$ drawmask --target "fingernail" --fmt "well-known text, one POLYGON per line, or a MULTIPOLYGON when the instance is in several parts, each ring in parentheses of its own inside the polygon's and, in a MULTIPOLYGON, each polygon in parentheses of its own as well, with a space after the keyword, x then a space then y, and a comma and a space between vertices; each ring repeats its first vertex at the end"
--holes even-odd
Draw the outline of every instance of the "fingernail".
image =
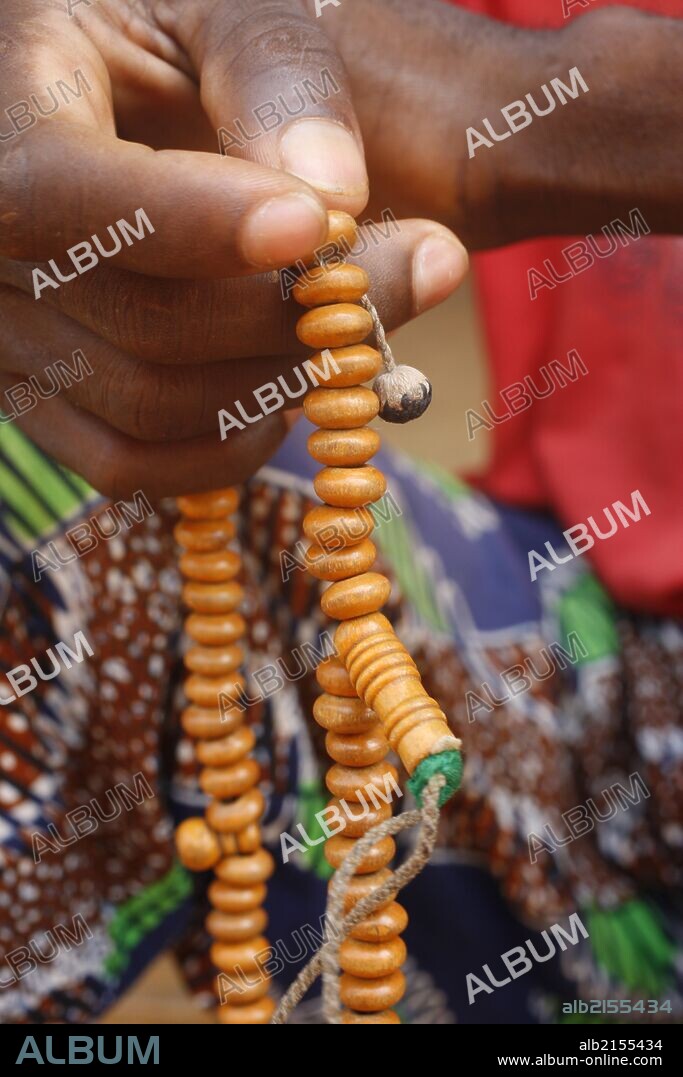
POLYGON ((280 143, 281 164, 284 169, 304 180, 313 187, 327 193, 350 196, 367 193, 368 178, 363 155, 354 136, 341 125, 320 119, 308 119, 296 122, 286 129, 280 143))
POLYGON ((418 313, 436 305, 452 293, 467 273, 469 264, 467 252, 463 245, 453 236, 444 233, 431 235, 422 241, 415 254, 413 265, 413 279, 416 308, 418 313))
POLYGON ((313 198, 302 192, 288 194, 273 198, 257 207, 247 215, 241 229, 240 240, 242 254, 250 264, 263 268, 287 265, 316 248, 326 238, 327 220, 324 209, 313 198))

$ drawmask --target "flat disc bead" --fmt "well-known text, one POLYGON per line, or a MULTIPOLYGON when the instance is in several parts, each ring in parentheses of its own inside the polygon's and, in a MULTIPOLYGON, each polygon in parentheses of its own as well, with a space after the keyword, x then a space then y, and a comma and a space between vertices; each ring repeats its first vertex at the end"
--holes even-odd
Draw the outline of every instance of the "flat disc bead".
POLYGON ((357 697, 343 697, 326 693, 317 698, 313 705, 313 715, 317 723, 327 730, 340 734, 361 734, 373 729, 377 726, 377 719, 373 711, 367 708, 363 702, 357 697))
POLYGON ((210 614, 219 614, 232 612, 240 605, 244 598, 244 589, 240 584, 228 581, 215 583, 204 583, 193 581, 184 584, 182 591, 182 599, 185 605, 196 612, 210 614))
POLYGON ((374 379, 382 368, 382 361, 380 353, 376 349, 364 344, 359 344, 343 348, 325 349, 331 356, 338 371, 334 370, 331 363, 326 363, 325 357, 321 351, 312 356, 310 361, 315 367, 326 371, 325 388, 339 388, 355 386, 367 381, 374 379))
MULTIPOLYGON (((373 874, 361 875, 355 875, 351 877, 343 901, 345 914, 350 912, 357 903, 378 889, 394 876, 388 868, 383 868, 373 874)), ((392 892, 380 906, 381 910, 395 902, 396 893, 392 892)))
POLYGON ((192 705, 184 710, 181 715, 181 724, 184 731, 188 736, 198 740, 217 738, 224 736, 241 723, 243 716, 237 712, 224 721, 218 708, 204 708, 192 705))
POLYGON ((209 901, 214 908, 228 914, 238 915, 254 909, 258 909, 264 902, 267 894, 266 886, 260 883, 250 887, 237 888, 219 880, 214 880, 208 888, 209 901))
POLYGON ((252 729, 246 726, 242 726, 227 736, 219 739, 210 740, 196 745, 195 753, 199 762, 209 767, 222 766, 228 766, 239 761, 253 749, 256 739, 252 729))
POLYGON ((190 519, 198 520, 221 519, 234 513, 239 505, 239 492, 234 488, 225 488, 209 492, 178 497, 176 503, 181 513, 190 519))
POLYGON ((262 844, 260 827, 254 823, 241 830, 236 836, 237 848, 239 853, 244 854, 249 854, 258 851, 262 844))
POLYGON ((231 580, 241 571, 241 561, 240 556, 231 550, 204 552, 187 552, 182 555, 179 562, 180 571, 186 578, 202 582, 221 582, 231 580))
POLYGON ((291 295, 297 302, 306 307, 315 307, 323 304, 344 302, 357 303, 369 289, 369 277, 362 267, 347 263, 334 265, 312 267, 292 289, 291 295))
POLYGON ((397 937, 380 943, 369 943, 353 939, 346 939, 341 943, 339 951, 339 965, 344 972, 363 979, 374 979, 392 974, 405 962, 407 955, 406 946, 402 939, 397 937))
POLYGON ((392 1010, 388 1010, 375 1013, 362 1014, 348 1010, 342 1010, 341 1023, 345 1025, 386 1024, 401 1025, 401 1020, 396 1012, 392 1010))
POLYGON ((265 806, 265 801, 263 795, 259 789, 254 787, 237 799, 229 803, 222 803, 216 800, 209 804, 206 810, 206 819, 212 829, 221 834, 236 834, 242 831, 251 824, 256 822, 262 817, 265 806))
POLYGON ((342 1003, 351 1009, 363 1012, 383 1011, 392 1007, 402 998, 405 992, 406 984, 404 975, 398 970, 388 975, 377 979, 364 979, 345 973, 340 977, 340 994, 342 1003))
POLYGON ((239 668, 245 660, 245 651, 240 645, 232 645, 223 647, 205 647, 197 646, 189 648, 184 657, 184 662, 187 670, 202 676, 216 677, 228 674, 239 668))
POLYGON ((386 756, 390 747, 382 728, 381 723, 377 722, 369 731, 358 734, 344 735, 331 731, 327 733, 325 744, 328 755, 336 762, 346 766, 357 767, 371 765, 382 761, 386 756))
MULTIPOLYGON (((394 857, 396 850, 394 840, 390 836, 380 840, 368 850, 365 856, 354 868, 354 874, 360 875, 376 871, 390 863, 394 857)), ((335 870, 339 869, 355 847, 357 843, 355 839, 340 835, 336 835, 329 838, 325 845, 324 852, 326 860, 335 870)))
POLYGON ((275 1010, 275 1003, 270 997, 264 997, 254 1002, 243 1006, 225 1003, 218 1008, 217 1013, 218 1022, 227 1025, 269 1025, 275 1010))
POLYGON ((394 938, 403 933, 408 923, 408 915, 405 909, 396 901, 384 908, 375 912, 353 928, 351 932, 352 938, 367 942, 379 942, 394 938))
POLYGON ((255 760, 248 758, 244 758, 232 766, 223 768, 204 768, 199 774, 199 784, 201 788, 207 795, 220 799, 229 799, 236 798, 246 793, 260 780, 261 768, 255 760))
POLYGON ((269 921, 266 912, 260 907, 240 914, 230 914, 215 910, 208 915, 205 921, 206 930, 215 939, 225 942, 237 942, 247 940, 264 932, 269 921))
POLYGON ((343 509, 339 507, 317 506, 306 513, 303 522, 303 530, 306 537, 328 550, 336 550, 342 547, 351 546, 370 536, 375 528, 374 518, 370 510, 362 506, 351 509, 343 509))
POLYGON ((240 614, 233 613, 220 615, 190 614, 185 623, 185 631, 190 638, 200 644, 219 646, 233 644, 246 635, 246 622, 240 614))
POLYGON ((384 797, 388 796, 385 778, 390 777, 397 783, 397 770, 391 763, 384 761, 367 767, 354 768, 344 767, 338 764, 333 765, 327 772, 325 780, 328 789, 335 797, 352 801, 360 801, 361 797, 368 798, 365 790, 369 787, 380 790, 384 797))
POLYGON ((308 393, 303 402, 303 408, 306 418, 315 425, 324 429, 357 428, 364 427, 378 415, 379 399, 373 391, 363 386, 355 386, 348 388, 315 388, 308 393))
POLYGON ((370 315, 363 307, 348 303, 337 304, 318 307, 305 313, 299 320, 296 327, 297 338, 307 346, 318 349, 341 347, 361 343, 372 331, 373 323, 370 315))
POLYGON ((343 580, 365 572, 372 567, 376 559, 376 548, 370 539, 365 539, 357 545, 345 548, 336 552, 327 552, 317 545, 313 543, 306 552, 304 560, 311 575, 320 580, 333 581, 343 580))
POLYGON ((385 494, 387 484, 384 475, 377 469, 371 466, 362 466, 353 468, 344 468, 328 467, 319 472, 313 483, 317 496, 329 505, 350 508, 360 507, 379 500, 385 494))
POLYGON ((387 578, 377 573, 367 572, 352 579, 331 584, 321 597, 321 607, 326 616, 338 620, 344 620, 361 616, 381 609, 390 598, 391 586, 387 578))
MULTIPOLYGON (((247 1012, 249 1007, 267 998, 271 985, 270 977, 264 972, 263 965, 269 957, 266 951, 259 960, 257 969, 250 968, 248 973, 236 969, 238 983, 233 989, 231 984, 221 984, 220 977, 216 981, 217 994, 219 999, 225 996, 226 1002, 220 1006, 219 1013, 229 1007, 247 1012)), ((214 946, 228 946, 229 944, 215 942, 214 946)), ((222 971, 231 972, 226 969, 222 971)))
POLYGON ((188 699, 196 705, 207 708, 219 705, 219 700, 221 696, 233 699, 246 688, 246 680, 242 675, 233 673, 218 677, 204 677, 193 673, 184 683, 184 692, 188 699))
POLYGON ((309 454, 320 463, 333 466, 343 467, 354 466, 366 463, 380 449, 381 439, 377 432, 366 427, 344 430, 332 429, 320 429, 309 436, 307 444, 309 454))
POLYGON ((175 840, 177 851, 182 864, 191 871, 206 871, 215 865, 221 857, 221 850, 219 842, 216 836, 203 818, 197 817, 184 820, 176 829, 175 840))
POLYGON ((219 550, 234 538, 236 531, 236 525, 232 520, 223 518, 219 520, 197 521, 183 520, 176 525, 173 532, 176 542, 185 549, 195 552, 210 552, 219 550))
POLYGON ((327 693, 336 696, 358 699, 357 694, 348 674, 344 664, 339 658, 331 657, 319 663, 316 672, 316 679, 321 688, 327 693))
POLYGON ((334 797, 328 803, 327 807, 332 807, 337 809, 345 825, 341 833, 348 838, 356 838, 361 837, 371 828, 381 822, 385 821, 392 816, 392 805, 380 801, 377 807, 371 805, 369 801, 362 805, 334 797))
POLYGON ((258 883, 265 882, 272 874, 274 870, 274 862, 270 852, 262 848, 258 852, 244 856, 226 858, 218 864, 215 869, 218 878, 235 886, 252 886, 258 883))
POLYGON ((241 967, 245 972, 249 969, 259 969, 264 960, 263 952, 268 950, 268 944, 266 938, 260 935, 240 943, 229 944, 223 943, 214 943, 211 947, 210 954, 213 964, 222 971, 226 972, 241 967))
POLYGON ((350 250, 356 242, 358 237, 358 225, 354 218, 343 210, 329 210, 328 215, 328 232, 326 243, 338 245, 343 250, 350 250))

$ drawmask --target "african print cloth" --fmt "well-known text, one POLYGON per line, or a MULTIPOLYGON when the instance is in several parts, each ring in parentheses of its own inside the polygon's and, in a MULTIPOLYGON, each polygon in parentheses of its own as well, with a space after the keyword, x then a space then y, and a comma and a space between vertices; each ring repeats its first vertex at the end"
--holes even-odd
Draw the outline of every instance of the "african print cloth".
MULTIPOLYGON (((439 845, 432 863, 401 897, 408 910, 408 993, 398 1009, 407 1023, 609 1021, 619 1017, 576 1015, 574 1000, 632 1000, 636 1011, 623 1020, 650 1023, 680 1019, 681 856, 683 629, 679 623, 635 617, 614 607, 582 556, 530 580, 528 554, 550 542, 561 560, 568 553, 559 528, 550 518, 497 505, 444 473, 383 451, 377 461, 389 480, 388 495, 375 507, 382 568, 394 582, 388 615, 464 744, 466 762, 461 791, 443 813, 439 845), (510 976, 500 956, 513 951, 517 975, 510 976)), ((173 504, 110 503, 42 454, 9 423, 0 439, 0 868, 0 1022, 83 1022, 105 1011, 159 952, 173 947, 199 1003, 212 1005, 204 876, 190 877, 174 860, 172 833, 175 822, 202 809, 191 746, 181 731, 183 637, 173 504), (6 678, 24 664, 29 676, 6 678)), ((268 896, 269 935, 279 990, 287 987, 318 941, 328 878, 317 814, 326 804, 324 735, 309 716, 316 691, 313 670, 330 637, 318 607, 321 585, 302 571, 301 519, 314 498, 302 422, 274 460, 245 487, 240 517, 249 640, 248 719, 254 729, 267 809, 263 832, 278 864, 268 896), (286 832, 302 844, 284 864, 280 836, 286 832)), ((296 1021, 319 1020, 316 996, 301 1005, 296 1021)))

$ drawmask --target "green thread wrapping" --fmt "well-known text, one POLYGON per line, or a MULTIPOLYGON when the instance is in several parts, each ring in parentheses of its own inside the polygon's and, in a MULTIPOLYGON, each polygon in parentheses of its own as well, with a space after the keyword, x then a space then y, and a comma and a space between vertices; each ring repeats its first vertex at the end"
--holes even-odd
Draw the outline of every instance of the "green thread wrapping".
POLYGON ((645 901, 634 899, 608 910, 593 907, 586 912, 590 940, 596 963, 602 969, 614 980, 630 989, 639 991, 651 998, 658 998, 671 982, 675 947, 666 936, 657 911, 645 901))
POLYGON ((191 877, 179 863, 175 863, 166 875, 117 908, 107 930, 115 947, 104 961, 104 972, 111 976, 121 975, 129 963, 131 951, 160 924, 162 920, 188 897, 194 888, 191 877))
POLYGON ((438 804, 440 808, 457 792, 462 778, 463 764, 461 753, 456 750, 449 750, 425 758, 419 763, 407 785, 420 807, 422 807, 422 793, 434 774, 443 774, 447 782, 440 791, 438 804))

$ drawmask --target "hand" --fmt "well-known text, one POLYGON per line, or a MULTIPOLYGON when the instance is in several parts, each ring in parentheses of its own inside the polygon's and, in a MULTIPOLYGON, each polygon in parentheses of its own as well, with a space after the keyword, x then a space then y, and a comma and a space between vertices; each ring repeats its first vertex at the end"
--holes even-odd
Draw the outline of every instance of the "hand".
MULTIPOLYGON (((0 16, 0 41, 5 41, 0 87, 7 105, 0 129, 0 303, 6 333, 0 349, 0 390, 42 372, 80 348, 94 372, 15 419, 39 446, 108 495, 122 498, 141 488, 151 498, 241 482, 270 457, 287 429, 280 412, 220 442, 217 412, 293 367, 304 353, 292 330, 301 309, 282 299, 278 285, 258 274, 305 256, 325 238, 327 205, 360 213, 368 195, 361 143, 344 69, 319 20, 311 19, 295 1, 121 0, 7 0, 0 16), (66 250, 96 235, 111 249, 110 227, 122 218, 131 224, 142 207, 155 230, 57 289, 47 288, 34 299, 33 268, 55 275, 47 262, 53 258, 63 275, 74 271, 66 250), (225 156, 203 151, 212 128, 254 132, 253 110, 283 95, 293 112, 292 86, 320 85, 326 69, 338 90, 306 100, 303 112, 225 156), (57 88, 60 80, 73 88, 67 99, 57 88)), ((358 258, 371 274, 373 295, 390 329, 439 301, 458 285, 467 267, 463 248, 445 229, 426 221, 402 221, 399 232, 358 258)))

